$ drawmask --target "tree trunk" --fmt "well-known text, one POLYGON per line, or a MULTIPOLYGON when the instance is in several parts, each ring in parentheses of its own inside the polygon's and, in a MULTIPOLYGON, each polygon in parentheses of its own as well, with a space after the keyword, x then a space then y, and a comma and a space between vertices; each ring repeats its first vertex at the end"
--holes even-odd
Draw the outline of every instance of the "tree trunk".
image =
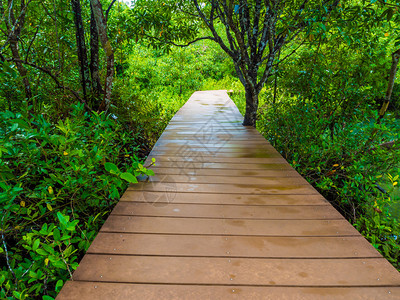
POLYGON ((12 54, 13 58, 16 63, 17 68, 19 73, 22 78, 23 86, 24 84, 25 97, 27 101, 29 106, 33 105, 32 98, 32 93, 29 79, 28 78, 28 74, 27 69, 21 64, 23 63, 18 62, 20 59, 18 42, 18 38, 12 37, 9 42, 10 43, 10 47, 12 54))
POLYGON ((74 15, 74 18, 76 30, 76 36, 77 48, 79 64, 80 64, 81 82, 83 93, 83 97, 87 102, 87 95, 90 90, 90 74, 88 66, 87 50, 86 49, 84 29, 82 17, 80 0, 71 0, 71 4, 74 15))
POLYGON ((246 105, 246 109, 243 123, 241 124, 244 126, 249 126, 256 127, 257 116, 258 102, 258 95, 257 91, 253 88, 246 86, 245 89, 246 105))
MULTIPOLYGON (((17 68, 19 73, 22 78, 22 81, 24 86, 25 96, 26 101, 27 99, 28 106, 33 105, 32 98, 32 92, 29 79, 28 78, 28 74, 27 70, 20 61, 19 48, 18 43, 22 28, 23 28, 25 19, 26 12, 26 8, 25 1, 21 0, 21 10, 19 20, 16 20, 11 0, 8 1, 8 6, 10 10, 8 13, 9 19, 8 21, 13 25, 11 26, 6 26, 9 30, 8 35, 9 33, 9 42, 12 55, 13 59, 16 63, 17 68), (15 28, 14 31, 11 27, 15 28)), ((4 21, 7 22, 7 20, 4 21)))
MULTIPOLYGON (((62 62, 62 58, 60 42, 58 30, 57 19, 57 9, 55 0, 53 1, 54 19, 54 27, 57 44, 58 60, 58 70, 61 74, 63 67, 62 62)), ((29 57, 26 57, 26 61, 28 58, 29 57)))
POLYGON ((98 0, 90 0, 92 6, 92 10, 95 18, 100 39, 102 45, 107 57, 107 71, 106 76, 104 97, 103 101, 99 109, 105 111, 107 111, 109 108, 111 100, 111 95, 112 87, 114 72, 114 53, 109 40, 107 36, 107 27, 106 20, 104 16, 103 11, 101 4, 98 0))
MULTIPOLYGON (((93 8, 91 4, 91 12, 90 35, 90 55, 91 53, 90 62, 90 70, 92 82, 93 92, 93 96, 96 102, 104 92, 101 85, 99 73, 99 38, 97 26, 93 11, 93 8)), ((94 103, 97 110, 100 105, 100 103, 94 103)))
MULTIPOLYGON (((392 54, 392 63, 389 75, 388 87, 387 88, 385 98, 381 108, 379 112, 378 118, 376 122, 376 124, 380 124, 387 110, 391 100, 391 96, 393 91, 394 86, 398 67, 398 65, 400 58, 400 49, 399 49, 393 53, 392 54)), ((370 137, 365 144, 364 149, 365 149, 369 148, 375 137, 378 131, 378 127, 375 127, 372 132, 370 137)))

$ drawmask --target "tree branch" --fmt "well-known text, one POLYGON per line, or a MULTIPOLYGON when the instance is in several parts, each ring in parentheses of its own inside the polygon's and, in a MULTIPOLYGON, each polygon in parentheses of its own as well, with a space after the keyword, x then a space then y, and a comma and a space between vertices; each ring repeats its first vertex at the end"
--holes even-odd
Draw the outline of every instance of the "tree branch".
MULTIPOLYGON (((12 2, 10 3, 9 10, 9 18, 8 20, 11 26, 11 19, 12 17, 15 21, 14 23, 13 21, 12 27, 5 42, 1 48, 0 46, 0 54, 2 51, 7 45, 12 36, 14 36, 16 30, 19 29, 20 29, 19 22, 23 22, 25 16, 26 10, 31 0, 28 0, 28 1, 21 10, 21 11, 17 19, 16 20, 11 12, 12 8, 12 2)), ((6 24, 7 26, 7 22, 5 22, 6 24)))
POLYGON ((28 59, 30 50, 33 43, 37 35, 39 30, 39 25, 38 27, 37 25, 36 30, 32 39, 29 44, 26 54, 25 61, 29 60, 28 59))
POLYGON ((20 62, 21 63, 32 67, 46 74, 51 78, 53 79, 57 86, 55 87, 62 89, 70 91, 74 96, 77 100, 84 104, 85 108, 89 110, 89 111, 93 111, 87 104, 79 95, 76 91, 69 87, 62 84, 61 83, 58 79, 56 75, 55 75, 49 70, 45 68, 24 60, 16 59, 10 58, 12 59, 5 59, 8 61, 20 62))
POLYGON ((105 13, 105 19, 107 23, 108 20, 108 16, 110 11, 112 7, 116 1, 117 0, 113 0, 108 7, 105 13))
POLYGON ((170 41, 163 40, 154 36, 148 35, 149 34, 145 34, 143 35, 150 39, 157 40, 157 41, 172 45, 172 46, 179 47, 183 48, 195 43, 201 40, 210 40, 215 41, 215 38, 210 36, 202 37, 194 39, 195 40, 190 41, 186 44, 178 44, 174 42, 170 41))
MULTIPOLYGON (((199 5, 197 0, 193 0, 193 2, 198 13, 199 13, 200 17, 204 22, 208 28, 209 28, 213 35, 215 40, 221 47, 230 57, 235 58, 235 54, 232 50, 228 48, 216 31, 213 23, 215 19, 208 20, 207 18, 201 9, 199 5)), ((212 0, 212 10, 214 9, 215 5, 216 5, 215 0, 212 0)))
POLYGON ((277 66, 277 64, 281 63, 285 60, 291 56, 303 45, 306 40, 307 39, 303 39, 303 40, 293 51, 286 55, 283 59, 279 60, 279 62, 278 63, 273 65, 273 66, 277 66))

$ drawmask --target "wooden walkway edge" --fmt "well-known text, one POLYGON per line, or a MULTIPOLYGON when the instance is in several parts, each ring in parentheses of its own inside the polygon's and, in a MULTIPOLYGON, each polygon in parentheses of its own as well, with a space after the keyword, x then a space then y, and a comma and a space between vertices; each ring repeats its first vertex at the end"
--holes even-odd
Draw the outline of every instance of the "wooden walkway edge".
POLYGON ((400 273, 385 259, 310 185, 305 181, 255 129, 241 126, 242 117, 225 91, 205 91, 195 93, 173 118, 151 152, 147 162, 156 157, 155 176, 129 187, 103 226, 73 275, 73 281, 68 281, 62 289, 57 299, 294 299, 400 299, 400 273))

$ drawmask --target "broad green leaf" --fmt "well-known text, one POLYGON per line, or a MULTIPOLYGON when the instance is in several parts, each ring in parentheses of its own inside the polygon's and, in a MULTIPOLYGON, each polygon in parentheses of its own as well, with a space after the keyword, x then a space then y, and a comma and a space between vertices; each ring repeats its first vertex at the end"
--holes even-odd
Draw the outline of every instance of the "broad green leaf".
POLYGON ((65 225, 68 221, 62 213, 58 212, 57 211, 57 216, 60 222, 60 223, 65 225))
POLYGON ((51 246, 47 244, 43 244, 43 246, 44 250, 48 252, 48 253, 52 253, 53 255, 54 251, 53 247, 51 247, 51 246))
POLYGON ((120 172, 117 166, 114 164, 110 162, 106 162, 104 165, 105 169, 109 172, 113 174, 117 174, 120 173, 120 172))
POLYGON ((54 229, 53 233, 53 237, 55 241, 60 241, 60 233, 59 229, 55 228, 57 229, 54 229))
POLYGON ((16 130, 18 127, 18 123, 14 123, 11 127, 10 132, 11 130, 11 132, 16 130))
POLYGON ((40 240, 38 239, 36 239, 33 244, 32 248, 33 252, 34 250, 35 252, 40 244, 40 240))
POLYGON ((153 170, 147 169, 146 174, 146 175, 150 176, 154 176, 155 174, 153 170))
POLYGON ((14 298, 15 296, 16 298, 17 299, 21 299, 21 293, 17 291, 13 291, 14 298))
POLYGON ((48 256, 48 253, 42 249, 37 249, 36 252, 41 255, 44 256, 48 256))
POLYGON ((125 172, 121 174, 120 177, 125 180, 131 183, 136 183, 138 182, 136 178, 133 174, 126 172, 125 172))
POLYGON ((58 292, 59 292, 64 284, 63 280, 59 279, 61 280, 58 280, 55 287, 55 291, 58 292))

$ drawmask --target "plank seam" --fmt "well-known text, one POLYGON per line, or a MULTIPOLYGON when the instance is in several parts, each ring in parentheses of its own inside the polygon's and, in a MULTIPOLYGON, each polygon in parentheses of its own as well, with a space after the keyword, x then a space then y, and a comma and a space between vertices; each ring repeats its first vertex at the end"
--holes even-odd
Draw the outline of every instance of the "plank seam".
POLYGON ((345 286, 341 285, 270 285, 252 284, 254 285, 248 284, 229 284, 201 283, 177 283, 155 282, 148 282, 134 281, 130 282, 122 281, 97 281, 87 280, 73 279, 73 281, 78 282, 108 283, 123 284, 132 284, 155 285, 178 286, 216 286, 231 287, 235 286, 246 287, 270 287, 279 288, 283 287, 288 288, 292 287, 295 288, 364 288, 368 287, 375 288, 379 287, 382 288, 387 288, 400 287, 400 285, 370 285, 372 284, 366 285, 349 285, 345 286))
POLYGON ((158 217, 156 218, 164 217, 180 219, 182 218, 189 219, 203 219, 224 220, 268 220, 275 221, 293 220, 297 221, 308 220, 316 220, 321 221, 328 220, 326 221, 335 220, 343 220, 343 218, 310 218, 296 219, 292 218, 286 219, 281 219, 259 218, 249 218, 239 217, 235 218, 223 217, 204 217, 198 216, 200 217, 192 216, 184 216, 162 215, 150 215, 130 214, 116 213, 112 213, 110 215, 114 216, 118 216, 139 217, 158 217))

